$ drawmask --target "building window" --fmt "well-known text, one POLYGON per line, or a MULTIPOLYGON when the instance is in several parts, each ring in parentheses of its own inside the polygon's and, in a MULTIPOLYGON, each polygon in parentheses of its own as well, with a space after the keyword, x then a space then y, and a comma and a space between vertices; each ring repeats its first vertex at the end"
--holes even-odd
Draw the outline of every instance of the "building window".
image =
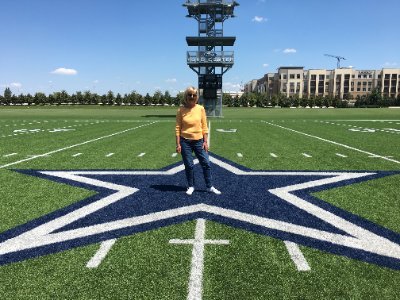
POLYGON ((287 79, 287 75, 285 73, 283 76, 283 79, 287 79))
POLYGON ((297 74, 297 79, 300 79, 301 78, 300 74, 297 74))
POLYGON ((358 93, 361 89, 359 88, 357 88, 358 93))
POLYGON ((295 74, 291 74, 289 75, 290 77, 288 78, 293 79, 295 78, 295 74))
POLYGON ((311 75, 311 80, 316 80, 316 75, 311 75))

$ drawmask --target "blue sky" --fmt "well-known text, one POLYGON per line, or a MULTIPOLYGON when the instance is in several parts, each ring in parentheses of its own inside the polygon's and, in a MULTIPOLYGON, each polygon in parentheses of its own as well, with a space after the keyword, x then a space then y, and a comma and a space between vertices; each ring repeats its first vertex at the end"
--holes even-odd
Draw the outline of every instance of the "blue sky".
MULTIPOLYGON (((70 93, 88 90, 102 94, 110 90, 121 93, 127 93, 134 90, 142 94, 168 90, 173 95, 187 86, 197 84, 197 76, 186 64, 186 51, 191 49, 186 44, 185 37, 198 34, 196 20, 185 17, 187 11, 182 5, 185 0, 113 0, 0 0, 0 94, 7 85, 16 93, 54 92, 64 90, 70 93)), ((332 1, 322 0, 237 0, 241 4, 234 10, 237 17, 226 21, 224 25, 224 35, 236 35, 235 54, 235 66, 224 75, 224 90, 238 90, 240 85, 276 70, 279 66, 303 66, 307 69, 316 68, 332 69, 336 67, 336 59, 324 56, 325 53, 343 56, 347 59, 340 65, 363 69, 400 68, 400 37, 399 24, 400 0, 336 0, 332 1)))

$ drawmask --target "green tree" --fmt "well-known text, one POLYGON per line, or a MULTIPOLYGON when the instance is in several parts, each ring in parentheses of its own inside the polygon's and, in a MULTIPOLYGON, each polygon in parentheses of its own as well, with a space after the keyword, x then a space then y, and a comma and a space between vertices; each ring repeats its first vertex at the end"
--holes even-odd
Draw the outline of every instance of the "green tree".
POLYGON ((183 104, 184 97, 184 93, 182 92, 181 92, 177 94, 175 98, 174 105, 177 106, 181 106, 179 105, 183 104))
POLYGON ((267 94, 264 93, 259 93, 255 95, 256 97, 255 105, 258 107, 264 107, 264 104, 265 96, 263 96, 267 94))
POLYGON ((165 91, 164 95, 164 99, 166 104, 171 105, 172 103, 172 98, 169 92, 170 91, 165 91))
POLYGON ((382 96, 381 92, 379 88, 374 88, 368 96, 369 103, 373 105, 376 105, 381 104, 382 100, 382 96))
POLYGON ((299 106, 300 106, 304 108, 307 106, 307 102, 308 102, 306 97, 303 97, 299 99, 299 106))
POLYGON ((399 94, 396 99, 395 103, 393 104, 396 106, 400 106, 400 94, 399 94))
POLYGON ((254 107, 256 105, 257 99, 257 95, 254 93, 249 93, 248 98, 248 106, 250 107, 254 107))
POLYGON ((295 107, 299 107, 300 105, 300 100, 298 95, 297 94, 293 96, 292 99, 291 106, 295 107))
POLYGON ((144 105, 147 106, 151 105, 152 101, 152 97, 148 94, 150 93, 146 93, 145 97, 144 98, 144 105))
POLYGON ((243 107, 248 107, 248 93, 244 93, 240 98, 240 105, 243 107))
MULTIPOLYGON (((26 103, 29 105, 33 105, 32 104, 34 100, 33 96, 29 93, 25 96, 26 103)), ((16 96, 15 99, 16 101, 16 96)))
POLYGON ((10 88, 8 87, 6 87, 4 91, 4 103, 6 104, 10 104, 11 102, 12 93, 10 88))
POLYGON ((64 90, 62 90, 60 94, 60 104, 63 103, 69 103, 70 97, 68 93, 64 90))
POLYGON ((84 97, 81 91, 78 91, 76 94, 74 99, 71 99, 72 103, 75 104, 83 104, 84 102, 84 97))
POLYGON ((315 106, 320 107, 322 107, 323 101, 323 97, 320 95, 318 95, 315 99, 315 106))
POLYGON ((106 97, 107 101, 106 103, 109 105, 113 105, 115 101, 114 93, 110 90, 110 92, 109 90, 106 97))
POLYGON ((160 101, 162 97, 162 92, 160 90, 156 90, 154 94, 153 95, 151 103, 152 104, 156 105, 161 104, 160 101))
POLYGON ((231 106, 232 102, 232 98, 230 94, 226 93, 223 93, 222 100, 222 104, 227 106, 231 106))
POLYGON ((270 104, 273 108, 274 107, 278 104, 278 96, 274 94, 274 96, 273 94, 270 100, 270 104))
POLYGON ((11 99, 12 93, 10 88, 9 87, 6 87, 5 91, 4 89, 4 99, 9 102, 10 100, 11 102, 11 99))
POLYGON ((233 107, 240 107, 240 97, 237 95, 236 95, 233 100, 233 107))
POLYGON ((47 98, 45 94, 40 92, 36 92, 34 96, 34 100, 33 100, 36 106, 37 105, 41 104, 43 105, 47 103, 47 98))
POLYGON ((118 93, 115 100, 117 106, 118 104, 119 106, 122 105, 123 101, 121 95, 118 93))

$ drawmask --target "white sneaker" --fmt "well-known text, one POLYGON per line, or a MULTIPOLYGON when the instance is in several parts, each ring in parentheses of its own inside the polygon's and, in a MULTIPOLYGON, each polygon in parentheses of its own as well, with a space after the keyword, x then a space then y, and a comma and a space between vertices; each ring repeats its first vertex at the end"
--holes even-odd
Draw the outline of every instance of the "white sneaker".
POLYGON ((190 187, 188 188, 187 189, 186 194, 190 196, 190 194, 191 196, 194 191, 194 187, 190 187))
POLYGON ((222 193, 214 187, 212 185, 212 187, 207 189, 208 192, 213 193, 217 195, 219 195, 222 193))

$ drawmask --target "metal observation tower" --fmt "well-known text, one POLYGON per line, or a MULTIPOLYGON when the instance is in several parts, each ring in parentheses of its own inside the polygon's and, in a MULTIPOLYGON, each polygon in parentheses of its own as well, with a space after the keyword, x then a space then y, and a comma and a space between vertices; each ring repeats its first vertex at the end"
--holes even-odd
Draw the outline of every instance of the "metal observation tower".
POLYGON ((233 46, 237 37, 229 36, 223 36, 223 29, 224 21, 234 16, 234 8, 239 5, 236 1, 228 2, 224 0, 204 0, 192 1, 188 0, 182 5, 188 8, 188 17, 196 19, 198 23, 198 35, 186 37, 187 45, 197 47, 197 51, 187 51, 187 63, 190 68, 198 74, 198 86, 200 93, 199 103, 205 107, 207 116, 222 117, 222 77, 234 64, 234 51, 224 51, 224 47, 233 46))

